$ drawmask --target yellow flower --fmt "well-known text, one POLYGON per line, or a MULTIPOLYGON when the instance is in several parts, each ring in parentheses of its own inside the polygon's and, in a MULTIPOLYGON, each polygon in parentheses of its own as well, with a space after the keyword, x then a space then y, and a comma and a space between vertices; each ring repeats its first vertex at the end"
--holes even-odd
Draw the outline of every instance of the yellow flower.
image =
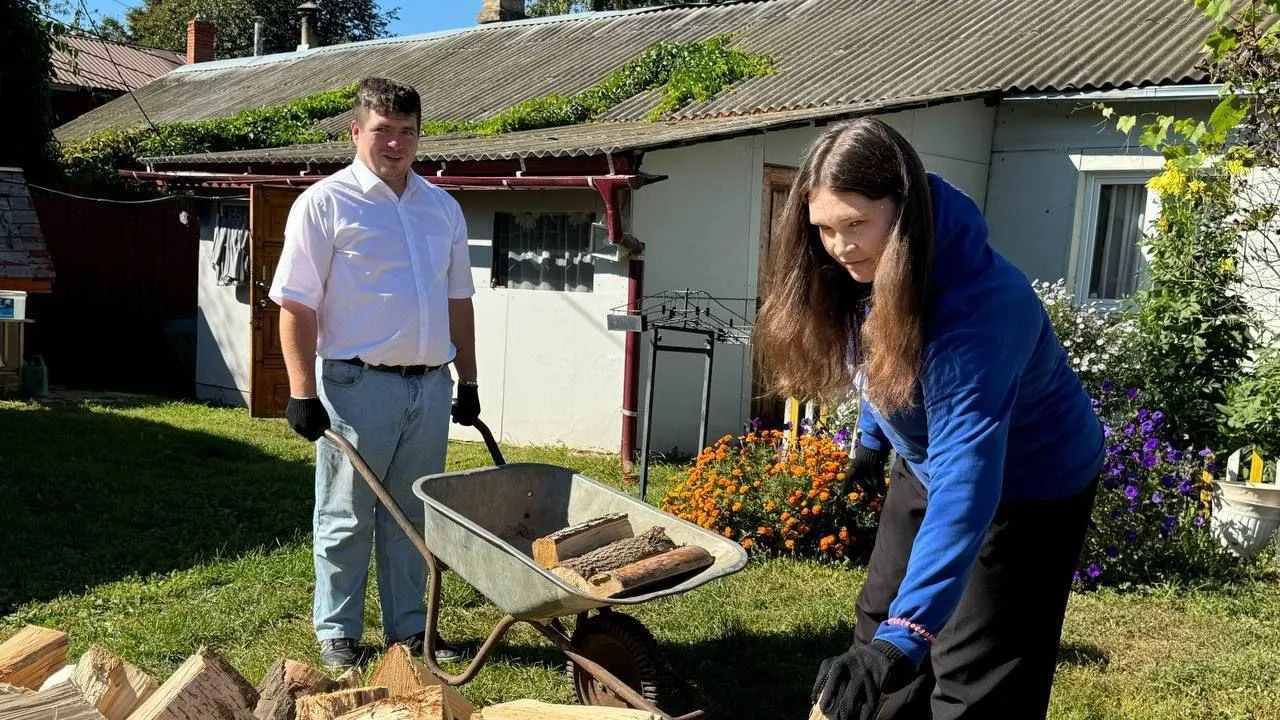
POLYGON ((1147 184, 1148 188, 1163 196, 1178 196, 1184 194, 1188 188, 1188 179, 1175 165, 1166 165, 1165 170, 1160 174, 1150 179, 1147 184))
POLYGON ((1246 171, 1246 167, 1243 161, 1239 159, 1231 159, 1226 161, 1225 167, 1228 173, 1232 175, 1243 175, 1246 171))
POLYGON ((1188 186, 1189 191, 1194 194, 1199 194, 1204 192, 1207 186, 1203 180, 1196 179, 1191 181, 1188 186))
POLYGON ((1236 267, 1234 258, 1223 258, 1220 262, 1220 270, 1227 273, 1234 272, 1236 267))

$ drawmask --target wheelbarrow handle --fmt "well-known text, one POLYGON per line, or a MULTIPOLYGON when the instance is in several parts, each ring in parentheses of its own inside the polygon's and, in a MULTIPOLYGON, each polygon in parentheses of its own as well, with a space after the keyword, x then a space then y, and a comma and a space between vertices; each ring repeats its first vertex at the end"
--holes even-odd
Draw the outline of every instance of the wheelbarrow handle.
POLYGON ((484 422, 477 418, 472 424, 481 435, 486 446, 495 465, 501 466, 506 464, 503 454, 490 429, 484 422))

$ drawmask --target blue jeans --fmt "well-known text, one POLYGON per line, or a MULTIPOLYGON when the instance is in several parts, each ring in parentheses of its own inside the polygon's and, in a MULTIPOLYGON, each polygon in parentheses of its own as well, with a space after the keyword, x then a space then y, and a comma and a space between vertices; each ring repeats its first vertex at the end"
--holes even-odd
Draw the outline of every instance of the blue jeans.
MULTIPOLYGON (((338 448, 322 438, 317 444, 313 553, 316 582, 312 617, 317 639, 361 638, 370 553, 376 548, 376 565, 384 638, 390 643, 425 630, 424 598, 426 582, 425 561, 338 448)), ((330 415, 332 428, 351 442, 421 534, 424 514, 423 503, 412 492, 412 484, 422 476, 443 471, 447 446, 453 381, 447 367, 419 376, 407 377, 330 360, 317 360, 318 393, 330 415)))

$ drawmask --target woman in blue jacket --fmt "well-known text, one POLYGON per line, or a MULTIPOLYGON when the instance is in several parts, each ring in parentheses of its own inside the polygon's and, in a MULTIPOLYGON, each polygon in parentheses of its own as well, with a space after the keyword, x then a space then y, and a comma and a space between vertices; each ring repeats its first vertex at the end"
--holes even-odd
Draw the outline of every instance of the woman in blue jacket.
POLYGON ((862 398, 858 437, 844 491, 882 490, 890 449, 896 453, 866 581, 856 601, 855 642, 847 652, 822 662, 812 697, 831 720, 1042 718, 1046 715, 1067 599, 1089 519, 1104 452, 1102 428, 1027 277, 987 245, 987 227, 975 202, 942 179, 927 173, 911 145, 890 126, 876 119, 860 119, 828 129, 808 150, 774 234, 766 301, 757 322, 756 343, 777 391, 793 397, 841 401, 856 386, 862 398))

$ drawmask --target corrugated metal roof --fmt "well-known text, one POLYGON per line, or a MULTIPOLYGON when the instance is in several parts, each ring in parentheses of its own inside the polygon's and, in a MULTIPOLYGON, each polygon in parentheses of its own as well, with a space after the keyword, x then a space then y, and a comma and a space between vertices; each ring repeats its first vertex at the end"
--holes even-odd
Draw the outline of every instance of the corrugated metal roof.
POLYGON ((185 63, 185 57, 180 53, 107 42, 82 36, 68 35, 60 38, 74 51, 75 55, 56 45, 53 50, 54 82, 67 85, 114 90, 136 90, 185 63))
MULTIPOLYGON (((871 102, 989 88, 1008 91, 1075 90, 1205 81, 1196 65, 1201 42, 1211 26, 1189 0, 746 0, 707 6, 669 6, 614 13, 589 13, 490 25, 431 35, 372 41, 271 56, 188 65, 171 72, 135 93, 154 121, 171 121, 226 116, 247 108, 280 104, 313 92, 339 87, 372 73, 411 82, 422 94, 424 118, 442 120, 479 119, 521 101, 551 93, 572 93, 585 89, 656 41, 695 41, 732 30, 741 48, 774 57, 777 73, 743 82, 716 97, 681 109, 675 117, 687 119, 871 102)), ((61 127, 60 139, 73 140, 101 128, 142 122, 135 104, 117 99, 61 127)), ((641 120, 653 105, 653 97, 640 97, 612 110, 611 120, 641 120)))
MULTIPOLYGON (((849 116, 956 99, 952 94, 925 97, 728 117, 651 123, 642 121, 604 122, 485 136, 462 135, 421 138, 417 159, 424 161, 460 162, 530 158, 590 156, 644 151, 774 129, 849 116)), ((149 158, 141 158, 142 163, 158 168, 186 165, 258 165, 274 163, 310 163, 324 165, 350 162, 354 156, 354 144, 346 141, 274 148, 149 158)))

